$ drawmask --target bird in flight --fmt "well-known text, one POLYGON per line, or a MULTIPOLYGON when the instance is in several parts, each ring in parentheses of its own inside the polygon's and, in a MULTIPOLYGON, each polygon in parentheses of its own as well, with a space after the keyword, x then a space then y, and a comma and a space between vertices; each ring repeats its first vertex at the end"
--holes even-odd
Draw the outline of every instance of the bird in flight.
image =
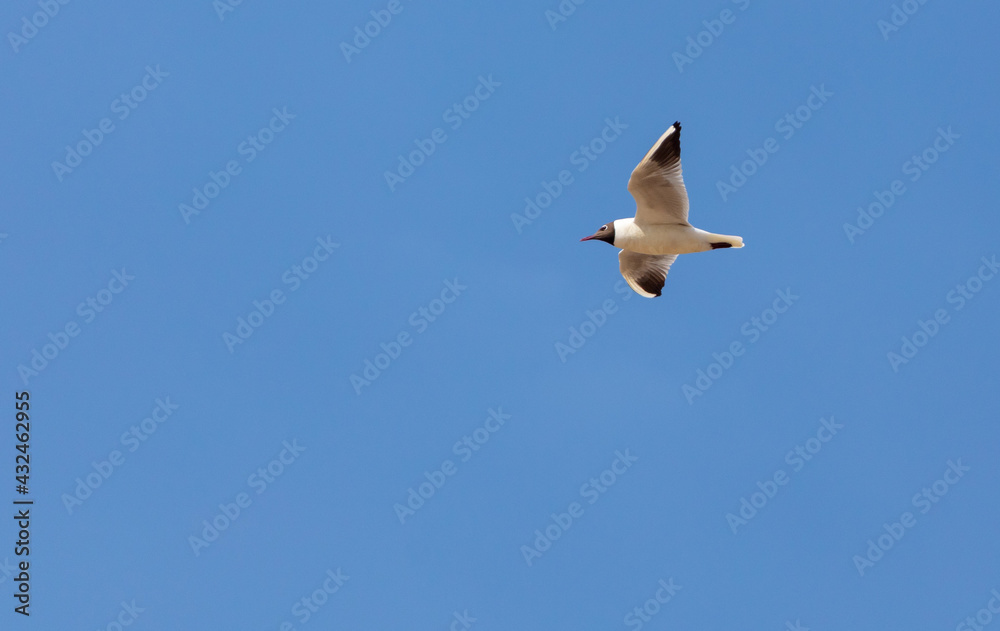
POLYGON ((600 227, 596 233, 580 240, 601 240, 621 249, 619 256, 621 274, 633 290, 640 295, 649 298, 660 296, 670 267, 679 254, 734 247, 740 248, 744 245, 741 237, 711 233, 693 227, 688 221, 689 201, 683 181, 680 154, 680 122, 675 122, 659 139, 633 171, 628 183, 628 189, 635 199, 637 207, 634 218, 617 219, 600 227))

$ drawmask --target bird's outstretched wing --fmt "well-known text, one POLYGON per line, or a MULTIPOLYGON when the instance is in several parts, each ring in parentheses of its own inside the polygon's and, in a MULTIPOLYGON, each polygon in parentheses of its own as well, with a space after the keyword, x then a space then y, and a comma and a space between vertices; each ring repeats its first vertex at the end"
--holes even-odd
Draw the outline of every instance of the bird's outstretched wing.
POLYGON ((635 221, 640 224, 680 224, 687 225, 689 204, 682 176, 680 152, 680 137, 681 125, 676 121, 658 140, 632 172, 627 188, 637 202, 635 221))
POLYGON ((660 296, 669 270, 678 255, 674 254, 660 255, 649 255, 626 250, 622 250, 619 254, 621 274, 633 290, 641 296, 649 298, 660 296))

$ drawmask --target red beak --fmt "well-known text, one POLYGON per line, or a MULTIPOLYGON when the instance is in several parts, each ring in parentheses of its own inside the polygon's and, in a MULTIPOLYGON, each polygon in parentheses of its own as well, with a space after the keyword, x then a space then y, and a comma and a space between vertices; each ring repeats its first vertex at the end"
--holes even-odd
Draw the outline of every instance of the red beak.
POLYGON ((585 237, 579 240, 582 241, 580 242, 594 239, 596 236, 597 235, 593 235, 585 237))

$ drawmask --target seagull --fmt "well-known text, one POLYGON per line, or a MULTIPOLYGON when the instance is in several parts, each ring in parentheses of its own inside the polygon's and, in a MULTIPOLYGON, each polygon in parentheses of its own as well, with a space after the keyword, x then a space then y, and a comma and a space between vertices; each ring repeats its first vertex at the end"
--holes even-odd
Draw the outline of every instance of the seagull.
POLYGON ((734 247, 741 248, 744 244, 741 237, 711 233, 695 228, 688 223, 689 202, 682 176, 680 153, 680 122, 675 122, 658 140, 632 172, 627 188, 635 199, 637 208, 634 218, 617 219, 602 226, 592 236, 584 237, 581 241, 595 240, 604 241, 619 249, 620 272, 632 289, 640 295, 649 298, 660 296, 669 270, 679 254, 734 247))

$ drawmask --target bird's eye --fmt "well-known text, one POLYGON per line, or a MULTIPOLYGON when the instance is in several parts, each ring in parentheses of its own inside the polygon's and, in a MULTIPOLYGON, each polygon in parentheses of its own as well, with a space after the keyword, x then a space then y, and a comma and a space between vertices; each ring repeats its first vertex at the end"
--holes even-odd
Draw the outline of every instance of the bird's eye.
POLYGON ((607 230, 607 226, 605 225, 601 227, 600 230, 607 230))

